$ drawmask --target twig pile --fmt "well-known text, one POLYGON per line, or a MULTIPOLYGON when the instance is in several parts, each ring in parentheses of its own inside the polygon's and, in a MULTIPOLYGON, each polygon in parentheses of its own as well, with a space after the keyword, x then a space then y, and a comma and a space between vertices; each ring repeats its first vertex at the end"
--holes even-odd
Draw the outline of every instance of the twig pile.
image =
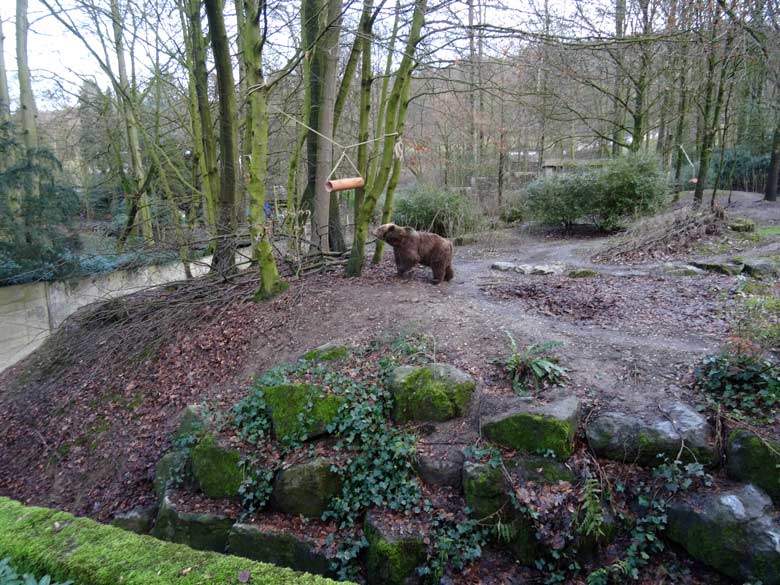
POLYGON ((594 255, 592 260, 596 262, 630 262, 668 258, 686 253, 706 236, 716 235, 722 232, 725 224, 725 218, 722 210, 696 210, 684 208, 639 221, 615 239, 615 243, 594 255))

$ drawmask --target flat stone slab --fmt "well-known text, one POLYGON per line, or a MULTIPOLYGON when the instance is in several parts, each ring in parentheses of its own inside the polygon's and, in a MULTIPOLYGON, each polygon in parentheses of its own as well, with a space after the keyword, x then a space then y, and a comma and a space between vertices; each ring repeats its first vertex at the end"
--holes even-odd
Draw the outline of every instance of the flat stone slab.
POLYGON ((761 581, 765 585, 780 585, 780 520, 776 511, 772 509, 770 498, 761 490, 752 485, 745 485, 726 492, 686 495, 669 503, 667 507, 668 521, 666 536, 686 549, 690 555, 720 572, 741 582, 761 581))
POLYGON ((597 456, 617 461, 639 464, 645 466, 654 466, 664 462, 664 458, 674 461, 679 454, 681 460, 685 462, 696 461, 703 464, 714 464, 717 460, 713 429, 702 415, 691 407, 681 402, 676 402, 664 407, 664 412, 653 413, 643 417, 637 415, 618 412, 602 412, 590 420, 586 429, 586 434, 589 446, 597 456))
POLYGON ((228 538, 228 552, 231 554, 296 570, 331 577, 335 576, 330 567, 331 559, 317 549, 311 541, 293 534, 266 530, 250 524, 236 523, 230 530, 228 538))
POLYGON ((491 442, 525 452, 545 455, 550 454, 560 460, 565 460, 570 456, 573 450, 574 437, 580 417, 580 400, 575 396, 563 396, 543 404, 530 400, 517 401, 502 413, 481 419, 482 434, 491 442))
POLYGON ((560 274, 566 271, 566 266, 558 263, 542 264, 535 265, 531 264, 519 264, 508 262, 499 261, 492 264, 491 268, 498 271, 509 272, 514 272, 522 274, 537 275, 543 275, 560 274))
POLYGON ((376 519, 376 514, 374 510, 367 512, 364 524, 364 533, 368 542, 368 548, 366 552, 366 582, 370 585, 404 585, 421 582, 416 572, 417 567, 424 565, 427 557, 427 548, 424 542, 424 534, 417 532, 400 535, 394 530, 388 529, 376 519))
POLYGON ((158 510, 158 506, 146 506, 144 507, 137 507, 126 512, 115 515, 111 522, 112 525, 138 534, 147 534, 151 529, 158 510))

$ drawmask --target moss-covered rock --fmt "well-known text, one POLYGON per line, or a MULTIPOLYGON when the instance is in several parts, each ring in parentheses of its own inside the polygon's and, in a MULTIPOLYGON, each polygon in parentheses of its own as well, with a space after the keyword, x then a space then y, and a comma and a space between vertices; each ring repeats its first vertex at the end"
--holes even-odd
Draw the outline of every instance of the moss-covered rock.
POLYGON ((207 550, 219 552, 225 552, 228 540, 228 535, 234 520, 226 516, 211 514, 194 513, 179 511, 166 494, 161 503, 155 525, 152 531, 152 535, 163 540, 183 544, 197 550, 207 550))
POLYGON ((494 533, 493 537, 502 546, 506 547, 520 563, 530 565, 539 557, 539 544, 536 538, 536 529, 531 518, 514 507, 508 492, 509 486, 501 468, 490 464, 466 462, 463 469, 463 488, 465 501, 471 510, 473 517, 487 524, 494 525, 500 522, 504 526, 503 535, 500 540, 494 533))
POLYGON ((187 436, 193 436, 198 438, 205 433, 207 426, 207 420, 204 406, 200 404, 193 404, 187 406, 182 412, 179 418, 178 426, 173 435, 174 440, 187 436))
POLYGON ((319 576, 302 574, 288 569, 227 555, 193 550, 189 547, 140 535, 63 512, 37 507, 29 507, 0 496, 0 558, 10 557, 17 571, 51 575, 53 580, 62 581, 70 580, 83 585, 172 585, 234 584, 241 572, 250 576, 252 585, 335 585, 334 581, 319 576))
POLYGON ((287 468, 280 471, 275 478, 273 487, 272 504, 275 509, 290 514, 301 515, 312 518, 319 518, 329 506, 332 499, 341 494, 342 486, 342 480, 338 473, 331 469, 331 463, 322 457, 308 461, 294 464, 287 468))
POLYGON ((349 350, 346 346, 332 343, 327 343, 304 354, 303 358, 309 361, 317 362, 336 361, 346 358, 349 354, 349 350))
POLYGON ((573 483, 577 480, 573 471, 564 464, 546 457, 535 455, 520 455, 513 459, 507 466, 510 470, 513 476, 524 482, 532 481, 538 484, 549 483, 557 483, 561 481, 573 483))
POLYGON ((755 434, 745 430, 738 429, 729 433, 726 443, 726 469, 729 476, 734 479, 751 483, 767 492, 776 503, 780 504, 780 442, 763 440, 755 434))
POLYGON ((206 435, 192 451, 192 464, 194 477, 198 485, 204 494, 211 498, 222 498, 237 497, 239 488, 243 481, 243 471, 241 465, 241 455, 237 450, 222 446, 213 435, 206 435))
POLYGON ((697 261, 690 264, 695 267, 700 268, 706 271, 729 275, 737 275, 743 272, 744 267, 744 263, 726 262, 709 262, 697 261))
POLYGON ((645 466, 655 466, 665 459, 674 460, 679 455, 684 462, 697 462, 707 465, 711 465, 717 462, 717 452, 715 446, 714 431, 705 418, 688 405, 680 402, 676 402, 664 407, 665 413, 652 412, 642 416, 634 414, 615 412, 604 412, 592 418, 585 431, 590 447, 598 457, 624 462, 635 463, 645 466), (684 442, 685 448, 679 453, 684 442))
POLYGON ((574 395, 556 399, 546 404, 524 401, 515 403, 507 412, 481 420, 483 436, 494 443, 529 453, 551 453, 561 460, 567 459, 573 451, 574 437, 579 420, 580 406, 579 400, 574 395))
POLYGON ((753 258, 745 261, 745 266, 744 271, 754 278, 764 279, 767 278, 774 278, 780 276, 780 262, 776 261, 771 258, 753 258))
POLYGON ((126 512, 115 515, 111 523, 114 526, 139 534, 147 534, 151 529, 158 510, 158 506, 146 506, 144 507, 138 507, 126 512))
POLYGON ((780 520, 772 509, 770 497, 750 484, 731 491, 693 495, 673 501, 667 505, 668 523, 666 533, 668 538, 684 547, 690 555, 720 572, 741 582, 760 581, 765 585, 780 585, 780 520))
POLYGON ((166 489, 172 485, 181 483, 186 485, 192 483, 192 473, 190 457, 186 453, 179 451, 171 451, 163 456, 158 462, 155 469, 155 477, 153 482, 154 490, 159 500, 162 499, 165 493, 166 489))
POLYGON ((696 276, 703 274, 705 271, 694 266, 688 265, 680 265, 670 263, 663 265, 662 272, 665 274, 671 276, 677 276, 681 277, 696 276))
POLYGON ((326 434, 328 425, 334 422, 339 409, 344 401, 343 397, 331 394, 325 394, 315 387, 307 384, 284 384, 275 386, 265 387, 263 390, 275 436, 280 439, 297 439, 302 440, 316 438, 326 434))
POLYGON ((368 547, 366 555, 367 583, 371 585, 403 585, 415 580, 415 569, 425 563, 427 556, 422 534, 398 536, 391 531, 385 529, 376 521, 374 513, 370 512, 366 516, 364 524, 364 533, 368 542, 368 547))
POLYGON ((566 275, 571 278, 582 278, 595 277, 599 275, 597 271, 590 269, 573 269, 566 275))
POLYGON ((331 559, 321 552, 317 551, 312 542, 290 533, 271 532, 249 524, 237 523, 231 528, 228 539, 228 549, 231 554, 300 571, 327 576, 333 576, 330 566, 331 559))
POLYGON ((468 374, 448 364, 430 364, 422 367, 400 366, 393 371, 390 378, 389 388, 395 399, 394 417, 396 421, 401 423, 413 420, 432 421, 445 421, 462 415, 465 411, 475 387, 475 382, 468 374))
POLYGON ((738 232, 755 232, 755 223, 753 220, 746 218, 736 218, 730 222, 728 227, 733 231, 738 232))

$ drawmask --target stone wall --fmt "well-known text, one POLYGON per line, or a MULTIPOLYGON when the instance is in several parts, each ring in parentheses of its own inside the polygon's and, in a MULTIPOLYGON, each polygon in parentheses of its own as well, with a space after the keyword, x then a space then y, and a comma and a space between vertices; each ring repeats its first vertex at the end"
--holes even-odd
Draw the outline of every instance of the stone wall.
MULTIPOLYGON (((146 266, 116 271, 83 278, 49 282, 42 282, 0 287, 0 373, 31 353, 70 315, 78 309, 90 303, 129 294, 138 290, 184 279, 184 268, 180 262, 170 264, 146 266)), ((192 276, 201 276, 208 271, 211 257, 205 257, 191 264, 192 276)), ((246 257, 239 255, 236 262, 246 262, 246 257)))

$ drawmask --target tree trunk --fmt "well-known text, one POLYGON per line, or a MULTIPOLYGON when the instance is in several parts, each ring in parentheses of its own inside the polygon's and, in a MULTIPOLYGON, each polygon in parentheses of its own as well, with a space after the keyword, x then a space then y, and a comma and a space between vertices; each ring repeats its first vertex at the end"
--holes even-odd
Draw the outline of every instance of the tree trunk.
MULTIPOLYGON (((373 81, 371 70, 371 55, 373 32, 373 19, 366 19, 361 22, 362 26, 360 30, 362 59, 361 70, 361 79, 359 113, 359 129, 358 140, 361 144, 357 148, 357 168, 367 183, 369 179, 368 172, 368 144, 371 103, 371 89, 373 81)), ((364 198, 366 186, 355 189, 353 225, 357 226, 358 214, 364 198)), ((372 0, 365 0, 364 9, 370 11, 372 7, 372 0)))
MULTIPOLYGON (((10 120, 10 102, 8 85, 4 54, 4 45, 5 37, 2 28, 2 20, 0 17, 0 124, 4 124, 10 120)), ((2 165, 3 161, 0 161, 0 165, 2 165)))
POLYGON ((219 122, 220 134, 220 182, 216 230, 217 242, 212 263, 212 269, 224 278, 235 273, 235 264, 237 217, 236 204, 238 144, 237 109, 233 73, 228 40, 226 32, 221 0, 205 0, 205 7, 209 26, 216 71, 220 118, 219 122))
MULTIPOLYGON (((16 45, 18 77, 20 92, 19 100, 21 114, 22 136, 28 165, 34 167, 36 154, 38 147, 37 113, 31 86, 31 79, 27 56, 27 38, 29 27, 27 15, 28 5, 27 0, 17 0, 16 11, 16 45)), ((31 172, 32 179, 30 184, 29 195, 36 199, 39 194, 39 184, 37 173, 31 172)))
MULTIPOLYGON (((149 198, 144 186, 146 182, 139 135, 139 126, 132 102, 136 93, 130 84, 124 50, 122 21, 117 0, 111 0, 111 9, 115 49, 119 74, 119 96, 120 110, 125 122, 128 146, 130 153, 135 192, 132 196, 136 203, 131 208, 135 207, 141 218, 141 232, 147 246, 153 245, 154 241, 152 219, 149 198)), ((120 237, 117 246, 121 250, 124 244, 124 238, 120 237)), ((128 219, 129 224, 135 220, 131 215, 128 219)))
POLYGON ((383 142, 382 158, 378 175, 372 184, 364 199, 355 228, 355 235, 346 272, 350 276, 357 276, 361 275, 365 253, 365 245, 368 234, 368 227, 378 199, 386 184, 391 172, 395 147, 403 130, 405 108, 399 108, 405 84, 412 71, 415 52, 420 39, 425 16, 426 0, 416 0, 411 27, 404 52, 388 102, 385 118, 385 135, 396 134, 398 136, 386 136, 383 142))
POLYGON ((265 31, 261 32, 259 22, 266 9, 265 0, 244 0, 244 29, 241 35, 243 43, 243 57, 249 91, 246 108, 246 122, 249 126, 248 138, 251 149, 249 172, 249 212, 250 232, 253 248, 253 257, 258 264, 261 278, 261 282, 258 296, 263 299, 270 298, 287 287, 280 279, 265 220, 265 196, 267 169, 268 128, 267 95, 262 68, 263 48, 265 31))
MULTIPOLYGON (((613 124, 612 147, 612 156, 615 157, 620 154, 620 145, 624 142, 623 129, 625 117, 625 108, 619 99, 622 93, 623 79, 623 64, 618 47, 615 59, 615 77, 613 101, 613 124)), ((619 40, 624 37, 625 30, 626 0, 615 0, 615 38, 619 40)))
POLYGON ((187 16, 189 23, 190 40, 192 49, 192 63, 198 115, 200 124, 202 145, 202 156, 201 169, 204 179, 204 211, 212 236, 216 238, 217 232, 217 195, 219 191, 219 178, 216 141, 208 94, 208 75, 206 63, 206 53, 200 15, 200 0, 186 0, 188 4, 187 16))
POLYGON ((338 192, 329 193, 324 186, 333 168, 333 120, 337 88, 337 77, 341 4, 341 0, 328 0, 327 29, 322 36, 316 50, 322 53, 322 93, 319 111, 319 135, 315 181, 315 198, 314 213, 315 229, 312 235, 312 241, 318 245, 321 252, 330 252, 331 237, 344 250, 344 244, 338 216, 338 192), (331 236, 331 230, 336 230, 331 236))
POLYGON ((309 97, 308 108, 303 110, 303 116, 309 128, 306 140, 307 181, 301 202, 301 208, 310 211, 310 222, 312 231, 311 240, 317 244, 317 232, 315 214, 315 195, 317 162, 319 137, 319 111, 322 99, 322 52, 313 46, 320 33, 321 0, 302 0, 302 29, 304 44, 311 53, 309 68, 309 97))
POLYGON ((778 118, 773 134, 772 146, 770 163, 767 172, 765 199, 767 201, 777 201, 780 166, 780 115, 778 118))

